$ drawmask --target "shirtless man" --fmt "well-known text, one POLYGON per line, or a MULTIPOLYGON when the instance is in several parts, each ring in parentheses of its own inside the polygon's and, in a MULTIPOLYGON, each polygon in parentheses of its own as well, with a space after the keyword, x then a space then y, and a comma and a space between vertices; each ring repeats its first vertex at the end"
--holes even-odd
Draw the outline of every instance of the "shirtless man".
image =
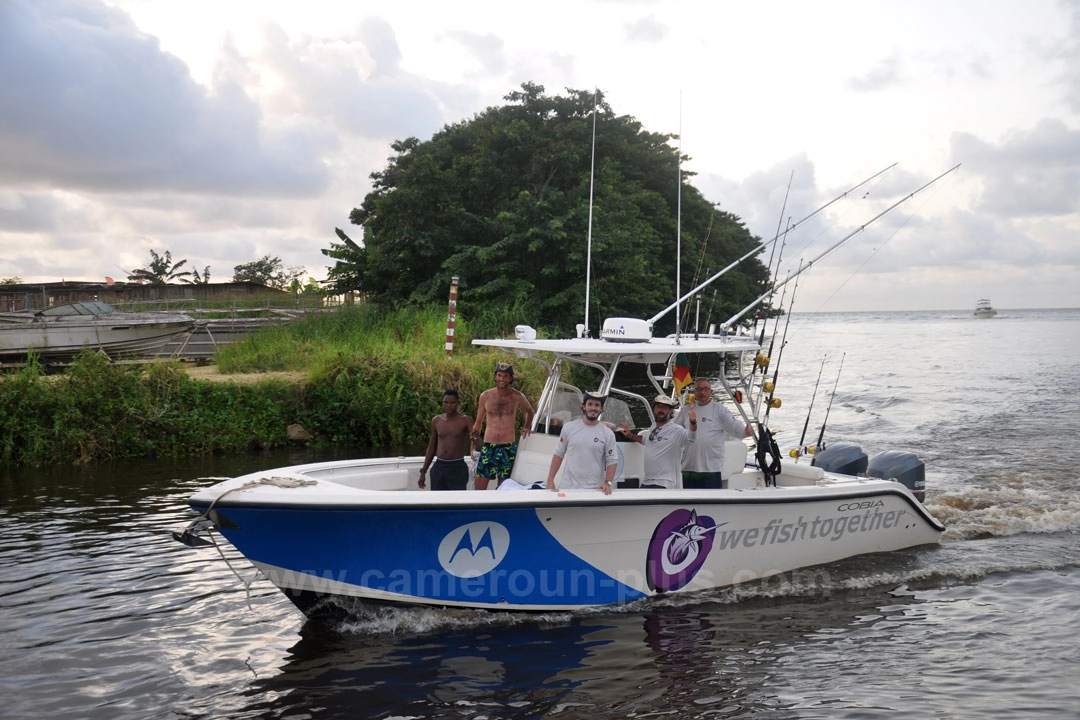
POLYGON ((427 471, 431 468, 431 490, 466 490, 469 477, 469 471, 465 459, 466 445, 470 437, 472 418, 459 413, 459 397, 456 390, 449 389, 444 391, 442 402, 444 413, 433 418, 431 425, 431 435, 424 462, 419 474, 419 487, 424 489, 427 471))
POLYGON ((496 363, 494 375, 495 387, 484 391, 477 401, 477 415, 472 432, 473 443, 479 442, 481 438, 480 432, 486 421, 476 469, 475 489, 486 490, 491 479, 495 479, 498 485, 509 476, 516 456, 517 447, 515 429, 518 408, 523 409, 525 417, 521 433, 522 438, 528 435, 534 411, 525 395, 509 386, 513 383, 513 369, 511 363, 496 363))

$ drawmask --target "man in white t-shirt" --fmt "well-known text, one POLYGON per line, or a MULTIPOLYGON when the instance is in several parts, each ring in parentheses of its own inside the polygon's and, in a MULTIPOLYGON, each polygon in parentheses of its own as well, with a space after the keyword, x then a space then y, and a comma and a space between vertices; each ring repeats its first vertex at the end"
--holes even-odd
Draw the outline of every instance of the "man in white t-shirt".
POLYGON ((599 421, 607 397, 598 393, 586 392, 583 399, 583 417, 564 424, 550 465, 546 489, 555 490, 554 478, 565 462, 560 489, 599 489, 606 494, 610 494, 618 460, 615 436, 611 429, 599 421))
MULTIPOLYGON (((663 488, 672 489, 678 487, 679 472, 682 465, 683 455, 689 445, 695 442, 696 432, 670 421, 674 415, 677 401, 665 395, 658 395, 654 401, 653 411, 655 423, 646 434, 634 434, 626 423, 620 423, 620 432, 625 436, 644 445, 644 478, 643 488, 663 488)), ((696 420, 696 413, 692 405, 687 408, 691 424, 696 420)))
POLYGON ((694 405, 695 417, 691 418, 687 408, 674 421, 697 433, 696 441, 688 448, 683 463, 683 489, 719 489, 723 488, 721 472, 724 464, 725 444, 728 435, 738 438, 752 435, 752 428, 719 402, 713 402, 711 383, 706 379, 696 379, 694 390, 694 405))

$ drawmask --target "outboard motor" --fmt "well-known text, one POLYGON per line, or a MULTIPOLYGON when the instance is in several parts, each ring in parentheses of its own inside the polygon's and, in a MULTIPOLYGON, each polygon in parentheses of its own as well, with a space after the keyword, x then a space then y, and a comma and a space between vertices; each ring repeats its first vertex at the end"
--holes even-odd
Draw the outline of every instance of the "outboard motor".
POLYGON ((821 468, 825 471, 854 476, 866 473, 868 465, 868 457, 859 446, 849 443, 840 442, 832 444, 816 453, 813 457, 811 465, 821 468))
POLYGON ((925 484, 925 465, 914 453, 902 451, 891 450, 880 453, 874 456, 869 465, 868 476, 894 480, 905 485, 920 502, 924 502, 925 484))

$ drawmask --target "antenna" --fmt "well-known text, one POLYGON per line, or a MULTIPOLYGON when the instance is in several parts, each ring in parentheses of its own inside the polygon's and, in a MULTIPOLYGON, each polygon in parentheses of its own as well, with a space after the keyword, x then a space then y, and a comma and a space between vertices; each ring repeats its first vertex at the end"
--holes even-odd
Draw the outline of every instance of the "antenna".
POLYGON ((587 237, 587 263, 585 297, 585 316, 584 320, 585 334, 587 335, 589 330, 590 289, 591 285, 591 242, 593 211, 595 167, 596 132, 597 115, 599 111, 598 98, 598 89, 594 89, 594 102, 592 110, 593 119, 592 130, 592 141, 590 175, 590 187, 587 237))
POLYGON ((679 93, 679 136, 677 162, 677 234, 676 271, 675 288, 676 292, 675 311, 676 324, 675 333, 675 341, 678 345, 680 336, 679 306, 681 291, 681 188, 682 126, 682 91, 679 93))

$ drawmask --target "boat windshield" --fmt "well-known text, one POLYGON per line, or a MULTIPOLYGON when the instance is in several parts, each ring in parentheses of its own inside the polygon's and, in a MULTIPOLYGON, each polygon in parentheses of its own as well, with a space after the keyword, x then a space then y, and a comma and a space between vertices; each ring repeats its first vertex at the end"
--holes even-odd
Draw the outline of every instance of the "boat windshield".
POLYGON ((59 305, 55 307, 40 311, 36 314, 43 316, 91 315, 102 315, 118 312, 115 307, 105 302, 99 301, 84 301, 59 305))
MULTIPOLYGON (((536 431, 556 435, 560 434, 563 425, 572 420, 578 419, 583 416, 581 391, 562 388, 552 395, 551 402, 546 404, 538 414, 535 424, 536 431)), ((635 419, 629 403, 621 399, 609 397, 602 412, 602 420, 617 427, 619 423, 624 422, 631 426, 635 426, 635 419)), ((647 413, 649 408, 643 407, 642 414, 647 413)), ((651 416, 645 425, 651 424, 651 416)), ((641 424, 640 419, 637 424, 641 424)))

